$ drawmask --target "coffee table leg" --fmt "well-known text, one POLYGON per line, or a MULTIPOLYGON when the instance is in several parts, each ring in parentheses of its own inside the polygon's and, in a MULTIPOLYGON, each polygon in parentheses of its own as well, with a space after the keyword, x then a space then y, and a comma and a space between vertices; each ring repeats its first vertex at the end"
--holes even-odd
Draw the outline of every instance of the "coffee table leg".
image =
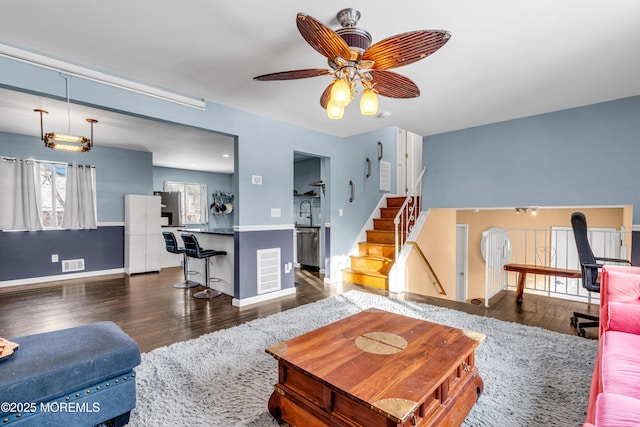
POLYGON ((281 426, 284 422, 282 418, 282 412, 280 404, 280 398, 281 396, 277 389, 272 393, 268 402, 268 409, 270 413, 276 420, 281 426))

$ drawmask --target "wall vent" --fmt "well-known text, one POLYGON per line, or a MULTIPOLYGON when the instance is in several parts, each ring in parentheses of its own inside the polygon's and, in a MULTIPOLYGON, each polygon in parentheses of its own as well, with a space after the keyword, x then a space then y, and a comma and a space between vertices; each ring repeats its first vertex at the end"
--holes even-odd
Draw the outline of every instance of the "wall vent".
POLYGON ((281 289, 281 279, 280 262, 281 256, 280 248, 274 248, 268 249, 257 250, 257 293, 260 294, 281 289))
POLYGON ((391 187, 391 166, 390 162, 386 161, 379 161, 380 173, 380 191, 390 191, 391 187))
POLYGON ((63 260, 61 261, 62 265, 62 272, 64 272, 81 271, 85 269, 85 260, 83 259, 75 259, 71 260, 63 260))

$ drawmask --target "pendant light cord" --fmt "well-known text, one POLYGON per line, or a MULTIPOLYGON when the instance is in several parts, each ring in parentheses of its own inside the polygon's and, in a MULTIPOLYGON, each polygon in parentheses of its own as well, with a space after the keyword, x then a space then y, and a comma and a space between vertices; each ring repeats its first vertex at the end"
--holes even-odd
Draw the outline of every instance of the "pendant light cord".
POLYGON ((71 134, 70 127, 70 98, 69 79, 72 77, 69 75, 65 75, 67 74, 60 73, 60 76, 64 78, 65 79, 66 93, 67 102, 68 118, 68 129, 67 133, 70 135, 71 134))

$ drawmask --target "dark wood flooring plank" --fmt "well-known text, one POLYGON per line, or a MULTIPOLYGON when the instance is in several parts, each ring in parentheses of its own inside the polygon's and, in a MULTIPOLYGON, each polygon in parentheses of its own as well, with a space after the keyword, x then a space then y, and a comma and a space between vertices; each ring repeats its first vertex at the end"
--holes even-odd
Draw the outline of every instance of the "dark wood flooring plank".
MULTIPOLYGON (((0 288, 0 336, 8 338, 43 332, 105 320, 114 321, 139 344, 143 353, 176 342, 195 338, 203 334, 230 327, 354 289, 384 295, 385 291, 347 283, 336 285, 325 284, 321 274, 304 270, 296 270, 296 295, 241 308, 232 306, 230 297, 225 295, 212 300, 199 300, 191 296, 201 288, 176 289, 171 286, 181 280, 182 270, 178 267, 164 269, 159 273, 133 275, 119 274, 11 287, 0 288)), ((597 306, 536 295, 525 294, 522 304, 515 303, 515 292, 504 291, 492 299, 489 307, 412 294, 392 295, 399 298, 450 308, 473 314, 544 328, 566 334, 576 334, 569 321, 573 311, 597 313, 597 306)), ((587 337, 597 337, 597 330, 587 332, 587 337)))

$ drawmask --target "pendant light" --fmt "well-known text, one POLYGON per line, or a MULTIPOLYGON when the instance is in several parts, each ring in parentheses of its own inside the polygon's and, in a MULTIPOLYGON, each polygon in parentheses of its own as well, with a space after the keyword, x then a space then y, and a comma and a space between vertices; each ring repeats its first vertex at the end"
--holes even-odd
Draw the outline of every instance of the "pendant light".
POLYGON ((99 122, 95 119, 86 117, 86 121, 90 123, 90 138, 80 136, 72 135, 70 129, 70 108, 69 85, 70 76, 59 74, 66 80, 66 91, 68 119, 68 133, 66 134, 55 132, 44 133, 43 126, 43 114, 48 114, 48 111, 43 109, 34 109, 34 111, 40 113, 41 138, 44 142, 45 147, 76 152, 85 152, 90 150, 93 145, 93 124, 99 122))

